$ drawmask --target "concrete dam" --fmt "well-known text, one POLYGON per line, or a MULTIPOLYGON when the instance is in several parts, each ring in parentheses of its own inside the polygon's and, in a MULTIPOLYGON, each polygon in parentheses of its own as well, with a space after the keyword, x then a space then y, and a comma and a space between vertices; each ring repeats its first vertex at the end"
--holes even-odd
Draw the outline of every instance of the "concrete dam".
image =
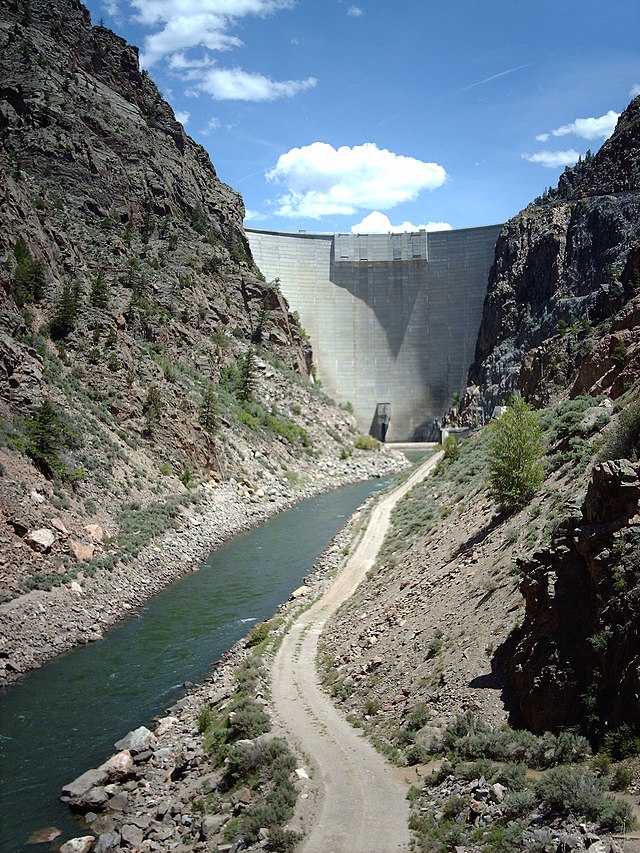
POLYGON ((450 406, 453 394, 466 388, 467 372, 473 360, 488 278, 500 225, 447 231, 379 234, 329 234, 293 233, 245 229, 255 261, 268 282, 279 278, 280 288, 311 339, 317 376, 327 393, 340 404, 350 402, 361 429, 389 442, 431 440, 440 437, 434 423, 450 406))

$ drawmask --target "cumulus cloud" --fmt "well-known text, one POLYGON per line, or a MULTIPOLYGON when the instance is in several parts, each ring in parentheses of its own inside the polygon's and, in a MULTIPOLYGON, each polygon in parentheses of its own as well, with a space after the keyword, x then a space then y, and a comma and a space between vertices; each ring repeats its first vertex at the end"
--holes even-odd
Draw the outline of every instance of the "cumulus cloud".
POLYGON ((523 158, 533 163, 537 163, 549 168, 556 168, 561 166, 574 165, 578 160, 581 153, 573 149, 558 151, 543 150, 532 154, 522 154, 523 158))
POLYGON ((175 116, 177 121, 184 126, 187 124, 190 118, 190 113, 187 111, 175 111, 175 116))
POLYGON ((280 10, 292 8, 296 0, 131 0, 139 24, 155 30, 144 37, 141 64, 148 69, 162 60, 167 61, 169 68, 190 84, 190 93, 206 92, 216 99, 222 100, 267 101, 291 96, 315 86, 318 81, 312 77, 300 80, 275 81, 259 73, 250 72, 240 68, 224 68, 217 66, 211 58, 210 52, 228 52, 243 45, 242 40, 232 31, 242 18, 253 15, 263 17, 280 10), (195 48, 204 48, 205 55, 198 59, 186 55, 195 48))
POLYGON ((599 138, 606 139, 613 133, 619 116, 619 114, 614 111, 610 109, 607 113, 599 117, 579 118, 572 122, 555 129, 551 132, 553 136, 558 137, 569 135, 574 135, 587 140, 594 140, 599 138))
POLYGON ((286 184, 287 192, 278 199, 278 214, 283 216, 319 218, 328 215, 351 215, 359 210, 376 208, 389 209, 403 202, 415 199, 422 190, 439 188, 445 181, 447 176, 444 168, 438 164, 396 154, 386 149, 379 149, 373 142, 353 147, 343 146, 337 149, 327 143, 315 142, 310 145, 293 149, 280 156, 274 168, 265 173, 269 181, 286 184))
POLYGON ((303 80, 275 81, 270 78, 258 73, 247 72, 240 68, 220 68, 214 67, 198 75, 197 88, 209 94, 216 100, 269 101, 284 97, 291 97, 316 86, 318 81, 313 76, 303 80))
POLYGON ((390 233, 413 232, 423 230, 431 232, 447 230, 451 230, 452 226, 448 223, 444 222, 429 222, 425 224, 416 225, 406 220, 399 225, 392 225, 390 219, 383 213, 379 211, 374 211, 362 219, 361 222, 351 226, 351 233, 390 233))
POLYGON ((632 99, 640 95, 640 84, 634 84, 631 89, 629 95, 632 99))
POLYGON ((353 5, 348 8, 347 15, 354 17, 359 17, 364 14, 362 9, 357 6, 353 5))

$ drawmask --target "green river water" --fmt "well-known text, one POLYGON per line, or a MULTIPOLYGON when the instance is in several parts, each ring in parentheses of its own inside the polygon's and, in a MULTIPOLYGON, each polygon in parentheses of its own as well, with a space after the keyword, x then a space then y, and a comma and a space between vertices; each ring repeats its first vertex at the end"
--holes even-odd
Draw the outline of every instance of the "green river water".
POLYGON ((61 787, 86 770, 103 762, 113 751, 114 742, 174 703, 184 692, 183 683, 200 679, 229 647, 249 631, 253 622, 267 618, 301 581, 344 522, 369 495, 389 484, 387 479, 348 486, 310 499, 227 543, 197 570, 156 595, 133 616, 112 629, 102 641, 75 649, 30 674, 0 694, 0 853, 46 850, 48 845, 25 846, 28 836, 45 826, 56 826, 63 831, 56 844, 84 832, 58 798, 61 787))

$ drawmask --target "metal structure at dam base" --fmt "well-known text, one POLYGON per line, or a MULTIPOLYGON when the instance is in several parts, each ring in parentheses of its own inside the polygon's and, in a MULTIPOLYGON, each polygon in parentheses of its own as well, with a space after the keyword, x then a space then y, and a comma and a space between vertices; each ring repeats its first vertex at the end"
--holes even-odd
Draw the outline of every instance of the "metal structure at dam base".
POLYGON ((254 260, 268 282, 278 279, 280 288, 311 340, 317 376, 326 392, 340 404, 351 403, 360 428, 385 441, 425 441, 440 438, 436 422, 451 405, 453 394, 466 388, 467 372, 473 360, 488 278, 501 225, 447 231, 379 234, 330 234, 292 233, 246 229, 254 260))

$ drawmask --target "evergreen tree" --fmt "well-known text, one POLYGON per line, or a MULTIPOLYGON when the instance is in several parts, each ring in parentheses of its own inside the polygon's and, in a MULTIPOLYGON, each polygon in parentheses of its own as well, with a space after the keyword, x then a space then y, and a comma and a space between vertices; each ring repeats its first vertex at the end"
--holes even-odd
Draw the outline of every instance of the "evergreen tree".
POLYGON ((162 396, 157 386, 151 386, 147 394, 143 404, 143 414, 145 418, 146 429, 149 435, 153 434, 155 428, 160 420, 164 407, 162 396))
POLYGON ((95 308, 102 309, 108 308, 109 302, 109 292, 110 288, 103 271, 99 271, 92 281, 91 286, 90 299, 91 303, 95 308))
POLYGON ((17 304, 21 307, 26 303, 37 302, 43 297, 46 286, 43 267, 41 261, 34 261, 24 240, 20 236, 13 250, 16 261, 16 267, 13 274, 12 292, 17 304))
POLYGON ((52 338, 56 340, 64 339, 74 330, 77 319, 79 304, 79 290, 68 283, 65 283, 59 298, 54 308, 53 317, 50 323, 50 333, 52 338))
POLYGON ((209 436, 213 435, 217 431, 219 423, 218 413, 217 396, 213 383, 209 383, 203 393, 199 411, 199 420, 201 425, 209 436))
POLYGON ((27 454, 46 477, 51 478, 55 476, 64 477, 66 469, 60 458, 60 454, 67 445, 67 431, 63 422, 57 413, 50 399, 46 398, 41 404, 34 417, 26 422, 27 439, 26 450, 27 454))
POLYGON ((491 428, 493 433, 490 448, 490 483, 493 494, 502 509, 508 511, 518 510, 527 505, 544 480, 545 473, 542 458, 543 453, 537 415, 523 399, 513 395, 507 409, 491 428))
POLYGON ((240 401, 246 402, 252 399, 256 384, 256 365, 255 356, 252 348, 249 348, 246 353, 240 364, 238 382, 236 395, 240 401))

